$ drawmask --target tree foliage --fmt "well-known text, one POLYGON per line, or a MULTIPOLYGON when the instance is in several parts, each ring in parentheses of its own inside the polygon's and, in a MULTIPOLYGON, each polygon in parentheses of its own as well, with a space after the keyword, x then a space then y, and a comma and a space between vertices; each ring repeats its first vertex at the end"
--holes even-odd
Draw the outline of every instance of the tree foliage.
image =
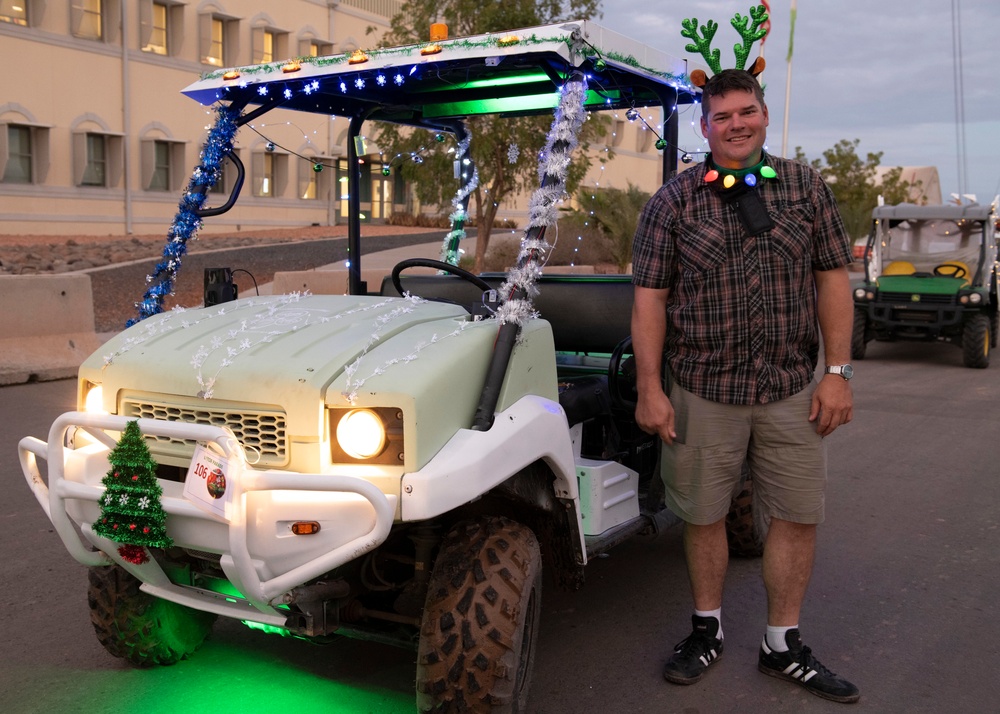
POLYGON ((575 212, 597 228, 603 237, 608 241, 611 254, 620 273, 625 273, 631 258, 632 244, 641 211, 650 198, 650 194, 629 182, 626 190, 615 188, 581 188, 577 193, 577 201, 580 207, 575 212))
MULTIPOLYGON (((552 123, 552 115, 533 117, 507 118, 488 116, 470 117, 465 123, 471 136, 470 153, 479 175, 479 185, 473 193, 469 214, 475 216, 477 235, 475 271, 481 271, 495 217, 501 203, 511 195, 529 192, 538 186, 538 157, 552 123)), ((438 22, 447 24, 450 36, 455 37, 502 31, 598 16, 600 0, 509 0, 498 4, 472 0, 407 0, 391 22, 391 30, 381 39, 384 47, 426 41, 431 23, 438 22)), ((414 187, 421 204, 448 207, 460 185, 453 178, 452 164, 456 143, 452 138, 440 143, 429 131, 403 130, 394 125, 380 125, 377 131, 377 141, 387 156, 404 158, 392 166, 414 187), (419 163, 405 158, 417 153, 423 158, 419 163)), ((572 193, 585 176, 592 160, 588 152, 590 144, 607 133, 610 122, 606 117, 591 116, 581 131, 578 148, 567 176, 567 191, 572 193)))
POLYGON ((873 153, 869 152, 864 160, 858 155, 857 150, 860 140, 842 139, 833 147, 823 152, 823 160, 818 159, 808 160, 800 147, 796 147, 795 159, 808 164, 819 171, 832 190, 849 234, 854 239, 867 235, 870 226, 872 210, 878 205, 878 196, 883 196, 885 204, 896 204, 913 200, 912 194, 921 190, 922 182, 908 182, 902 179, 902 167, 894 167, 877 180, 877 170, 884 152, 873 153))

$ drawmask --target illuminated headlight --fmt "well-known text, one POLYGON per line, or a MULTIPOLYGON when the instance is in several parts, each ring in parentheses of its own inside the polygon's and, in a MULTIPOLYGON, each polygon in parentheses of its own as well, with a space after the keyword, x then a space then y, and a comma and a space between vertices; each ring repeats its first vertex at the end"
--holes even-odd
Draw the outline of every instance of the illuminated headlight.
POLYGON ((83 387, 84 391, 84 410, 89 413, 107 413, 103 406, 103 389, 101 385, 85 382, 83 387))
POLYGON ((982 295, 979 293, 973 293, 969 295, 969 300, 970 304, 976 305, 981 304, 982 300, 982 295))
POLYGON ((379 416, 372 411, 365 409, 357 409, 350 411, 341 418, 336 428, 336 437, 338 445, 349 456, 356 459, 369 459, 381 454, 387 442, 385 426, 379 416))
POLYGON ((859 287, 854 290, 854 298, 859 301, 864 300, 874 300, 875 294, 873 290, 869 290, 863 287, 859 287))

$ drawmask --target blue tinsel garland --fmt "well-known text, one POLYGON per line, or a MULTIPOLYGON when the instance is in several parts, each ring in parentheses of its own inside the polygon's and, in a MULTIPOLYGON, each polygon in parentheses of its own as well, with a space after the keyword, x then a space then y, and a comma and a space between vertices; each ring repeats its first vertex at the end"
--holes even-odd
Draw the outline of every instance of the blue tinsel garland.
POLYGON ((179 204, 179 209, 167 234, 167 241, 162 254, 164 259, 157 264, 153 273, 146 278, 148 286, 141 302, 135 303, 139 317, 128 320, 126 327, 131 326, 148 317, 163 312, 163 298, 174 293, 174 283, 183 257, 187 251, 187 241, 195 238, 202 222, 197 212, 205 202, 208 189, 215 185, 221 175, 221 165, 226 155, 231 151, 235 135, 239 127, 238 120, 242 111, 229 105, 219 105, 216 121, 209 132, 201 153, 201 164, 195 168, 187 188, 179 204))

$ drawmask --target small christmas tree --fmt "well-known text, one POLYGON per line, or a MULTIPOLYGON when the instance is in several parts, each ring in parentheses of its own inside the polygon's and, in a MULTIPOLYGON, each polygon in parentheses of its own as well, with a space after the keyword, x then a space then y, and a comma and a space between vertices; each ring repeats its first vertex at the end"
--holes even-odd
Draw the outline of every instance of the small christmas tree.
POLYGON ((162 490, 155 476, 157 464, 152 458, 136 421, 130 421, 117 444, 108 457, 111 467, 102 482, 107 489, 100 501, 102 509, 101 517, 92 527, 97 534, 122 544, 118 551, 123 559, 138 565, 147 562, 149 558, 144 548, 162 548, 171 546, 173 542, 166 534, 165 522, 166 514, 161 505, 162 490))

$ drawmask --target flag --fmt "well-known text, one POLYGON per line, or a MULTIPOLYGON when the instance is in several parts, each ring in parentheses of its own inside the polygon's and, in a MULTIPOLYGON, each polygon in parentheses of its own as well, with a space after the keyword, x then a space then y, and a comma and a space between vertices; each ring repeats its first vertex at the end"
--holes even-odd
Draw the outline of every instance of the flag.
POLYGON ((793 41, 795 26, 797 11, 796 4, 796 0, 792 0, 790 12, 790 25, 789 42, 788 53, 786 61, 791 62, 793 51, 793 41))
POLYGON ((761 27, 765 30, 765 34, 761 41, 761 47, 762 49, 770 33, 771 25, 770 16, 771 12, 769 4, 766 0, 762 0, 762 4, 767 14, 767 18, 761 27))

